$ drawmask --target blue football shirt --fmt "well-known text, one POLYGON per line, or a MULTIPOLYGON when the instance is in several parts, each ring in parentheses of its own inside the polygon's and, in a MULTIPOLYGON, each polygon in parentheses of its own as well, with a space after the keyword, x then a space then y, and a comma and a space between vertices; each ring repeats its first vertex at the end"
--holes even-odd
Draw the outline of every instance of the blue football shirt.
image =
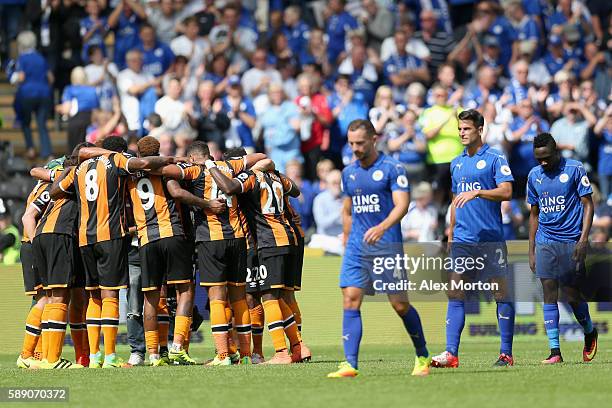
POLYGON ((536 167, 529 173, 527 187, 527 200, 530 205, 539 205, 539 225, 536 235, 536 242, 541 243, 552 242, 576 242, 580 237, 582 228, 583 208, 580 198, 593 193, 591 185, 583 165, 579 161, 562 158, 558 168, 551 172, 546 173, 540 165, 536 167))
MULTIPOLYGON (((394 207, 392 195, 394 191, 410 192, 409 184, 405 169, 402 164, 383 153, 379 152, 379 158, 368 168, 362 168, 358 161, 352 163, 345 168, 342 173, 342 187, 343 195, 352 198, 352 226, 347 245, 348 248, 359 251, 364 249, 363 237, 368 229, 379 224, 387 217, 394 207)), ((385 232, 380 241, 376 244, 376 248, 382 248, 385 244, 398 243, 402 242, 401 228, 399 222, 385 232)))
MULTIPOLYGON (((501 182, 510 182, 514 180, 509 166, 505 157, 501 152, 484 144, 476 154, 469 156, 466 150, 451 162, 452 192, 457 195, 461 193, 476 190, 488 190, 496 188, 501 182)), ((453 241, 462 242, 503 242, 503 227, 501 213, 501 203, 481 198, 477 198, 468 202, 461 208, 455 208, 455 224, 453 234, 453 241)))

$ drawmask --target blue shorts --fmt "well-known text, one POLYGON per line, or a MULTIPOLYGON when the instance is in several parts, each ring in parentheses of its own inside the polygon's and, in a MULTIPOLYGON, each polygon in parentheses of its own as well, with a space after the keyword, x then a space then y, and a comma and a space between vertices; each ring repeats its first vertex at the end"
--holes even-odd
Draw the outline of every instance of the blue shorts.
POLYGON ((350 287, 356 287, 364 290, 365 294, 371 295, 381 293, 390 294, 406 292, 408 283, 406 271, 394 262, 398 256, 403 258, 403 251, 395 251, 391 253, 364 253, 355 249, 347 248, 343 258, 340 276, 340 281, 339 285, 341 288, 350 287))
POLYGON ((475 243, 453 242, 451 245, 451 257, 453 261, 453 269, 448 271, 464 275, 475 281, 487 281, 493 278, 506 276, 508 270, 507 263, 507 248, 505 242, 489 242, 475 243))
POLYGON ((536 243, 535 249, 536 265, 536 277, 542 279, 555 279, 567 285, 571 285, 584 275, 585 267, 584 262, 577 262, 572 259, 576 242, 547 242, 545 243, 536 243))

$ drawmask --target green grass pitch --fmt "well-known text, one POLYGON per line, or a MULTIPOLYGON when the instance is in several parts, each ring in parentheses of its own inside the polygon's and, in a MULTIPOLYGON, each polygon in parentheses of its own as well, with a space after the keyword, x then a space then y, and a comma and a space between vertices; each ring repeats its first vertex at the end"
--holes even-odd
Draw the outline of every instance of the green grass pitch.
MULTIPOLYGON (((343 356, 340 334, 341 322, 341 302, 337 285, 339 258, 307 257, 304 274, 304 291, 298 295, 304 318, 304 337, 313 350, 313 362, 290 366, 172 367, 101 370, 28 371, 16 369, 14 365, 21 344, 27 301, 22 295, 19 270, 0 271, 0 313, 8 317, 0 335, 0 387, 68 387, 70 405, 87 407, 154 406, 158 407, 215 406, 270 407, 446 407, 559 407, 608 406, 612 367, 611 360, 612 342, 609 336, 602 336, 597 358, 589 365, 581 362, 582 342, 562 342, 562 349, 566 362, 560 366, 543 367, 539 363, 548 353, 545 335, 517 337, 515 341, 515 366, 510 368, 492 368, 498 352, 498 340, 493 337, 470 338, 466 329, 461 349, 461 366, 457 369, 434 370, 428 378, 410 377, 414 356, 413 348, 398 319, 385 302, 365 302, 364 307, 364 334, 360 356, 360 377, 353 379, 328 379, 324 376, 334 369, 343 356)), ((418 303, 431 350, 435 354, 443 349, 445 303, 418 303)), ((206 343, 192 345, 191 354, 200 361, 211 358, 213 353, 208 328, 206 324, 202 329, 206 343)), ((493 316, 468 316, 467 321, 495 321, 493 316)), ((120 345, 117 352, 127 359, 128 348, 120 345)), ((265 333, 266 354, 271 355, 269 336, 265 333)), ((65 357, 73 358, 73 348, 65 346, 65 357)), ((537 316, 530 320, 541 322, 541 317, 537 316)))

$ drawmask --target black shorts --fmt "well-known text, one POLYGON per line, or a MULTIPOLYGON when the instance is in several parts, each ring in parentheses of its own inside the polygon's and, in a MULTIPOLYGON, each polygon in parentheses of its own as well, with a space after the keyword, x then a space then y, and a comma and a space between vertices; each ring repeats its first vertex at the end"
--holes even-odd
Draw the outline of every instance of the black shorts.
POLYGON ((198 253, 198 264, 200 276, 200 286, 215 286, 226 285, 242 286, 246 284, 246 240, 243 238, 214 241, 198 242, 196 245, 198 253))
POLYGON ((125 237, 88 245, 80 248, 82 258, 86 274, 86 280, 85 289, 90 290, 102 289, 113 290, 127 288, 129 280, 128 271, 128 252, 131 241, 129 237, 125 237))
POLYGON ((247 293, 257 293, 259 290, 258 281, 259 283, 259 263, 257 251, 255 248, 250 248, 247 250, 246 265, 246 289, 247 293))
POLYGON ((259 268, 259 279, 257 283, 260 291, 272 289, 285 289, 294 290, 296 274, 295 270, 297 264, 296 259, 295 247, 289 246, 284 247, 264 248, 258 250, 259 268))
POLYGON ((32 243, 28 242, 22 242, 20 253, 20 257, 22 266, 25 292, 25 296, 32 296, 36 295, 37 291, 43 287, 42 280, 37 271, 34 260, 33 249, 32 243))
POLYGON ((513 186, 513 198, 518 199, 524 199, 526 196, 528 176, 521 176, 513 175, 514 179, 513 186))
POLYGON ((75 240, 72 236, 64 234, 48 233, 38 235, 34 239, 32 245, 35 267, 41 279, 44 289, 62 288, 73 287, 75 283, 78 270, 74 253, 76 245, 75 240))
POLYGON ((176 236, 172 237, 164 238, 149 243, 139 248, 140 263, 141 269, 142 291, 160 290, 163 283, 171 284, 188 283, 193 281, 193 250, 192 243, 186 240, 186 238, 181 236, 176 236))
POLYGON ((441 190, 446 194, 450 195, 451 187, 451 174, 450 163, 441 163, 437 164, 430 164, 428 170, 431 176, 432 186, 434 190, 441 190))
POLYGON ((304 238, 298 235, 298 245, 295 250, 296 251, 295 255, 296 263, 295 277, 294 282, 294 290, 298 291, 301 290, 302 276, 303 263, 304 257, 304 238))

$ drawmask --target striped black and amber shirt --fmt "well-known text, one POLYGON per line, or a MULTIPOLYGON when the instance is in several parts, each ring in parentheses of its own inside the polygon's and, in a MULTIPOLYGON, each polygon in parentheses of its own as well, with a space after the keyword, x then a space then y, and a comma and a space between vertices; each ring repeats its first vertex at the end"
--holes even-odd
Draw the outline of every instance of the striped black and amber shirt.
POLYGON ((126 177, 129 173, 128 169, 129 155, 121 153, 113 153, 93 158, 85 161, 78 166, 74 172, 69 173, 59 184, 60 188, 66 192, 75 191, 80 211, 79 228, 78 226, 79 246, 84 246, 96 243, 124 237, 128 231, 125 214, 126 184, 126 177))
MULTIPOLYGON (((196 242, 216 241, 221 240, 239 238, 243 238, 244 234, 240 219, 237 198, 233 196, 226 197, 224 193, 220 190, 208 170, 201 166, 185 164, 179 165, 183 172, 183 179, 190 181, 190 189, 192 193, 198 197, 210 200, 217 198, 226 198, 227 209, 223 213, 215 214, 208 210, 197 210, 194 215, 196 242)), ((215 163, 218 169, 230 178, 234 177, 245 169, 245 159, 232 159, 225 161, 216 161, 215 163)))
MULTIPOLYGON (((31 205, 34 206, 39 214, 44 214, 45 211, 50 201, 50 191, 51 183, 39 180, 31 192, 28 196, 26 203, 26 209, 30 207, 31 205)), ((33 237, 29 237, 26 230, 24 229, 22 238, 22 242, 30 242, 33 237)))
POLYGON ((284 214, 284 202, 283 197, 291 188, 291 181, 275 172, 248 171, 239 174, 237 178, 242 183, 242 194, 247 198, 244 202, 243 209, 247 218, 253 221, 258 249, 273 247, 280 247, 292 245, 297 245, 297 239, 292 228, 284 214))
POLYGON ((165 180, 162 176, 154 175, 139 171, 128 179, 128 187, 132 203, 132 208, 138 234, 139 246, 164 238, 176 236, 184 236, 182 213, 180 204, 175 201, 168 191, 165 180))
MULTIPOLYGON (((37 225, 36 232, 36 236, 48 233, 74 235, 76 227, 76 223, 78 215, 78 204, 73 196, 66 197, 51 201, 48 205, 37 225)), ((68 178, 75 173, 76 168, 72 168, 65 177, 68 178)))
POLYGON ((299 237, 304 238, 305 234, 301 226, 301 219, 299 215, 296 210, 292 207, 290 203, 289 196, 285 194, 284 198, 284 202, 285 216, 287 220, 291 226, 295 234, 301 236, 299 237))

